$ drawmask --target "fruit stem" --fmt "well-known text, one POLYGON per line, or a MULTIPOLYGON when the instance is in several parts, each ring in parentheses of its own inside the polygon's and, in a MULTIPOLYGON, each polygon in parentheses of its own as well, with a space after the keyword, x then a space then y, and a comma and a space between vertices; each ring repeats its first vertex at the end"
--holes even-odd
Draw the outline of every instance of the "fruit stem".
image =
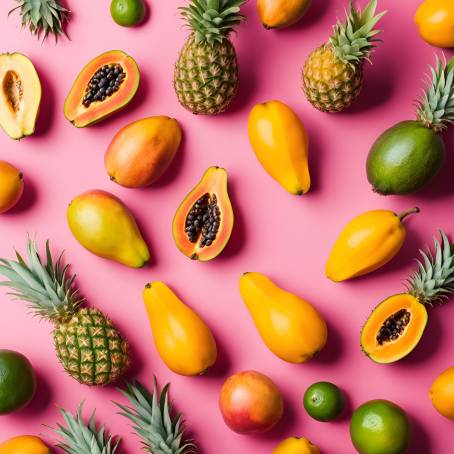
POLYGON ((412 208, 407 210, 398 215, 398 217, 401 222, 407 217, 412 214, 418 213, 420 212, 420 208, 418 207, 414 207, 412 208))

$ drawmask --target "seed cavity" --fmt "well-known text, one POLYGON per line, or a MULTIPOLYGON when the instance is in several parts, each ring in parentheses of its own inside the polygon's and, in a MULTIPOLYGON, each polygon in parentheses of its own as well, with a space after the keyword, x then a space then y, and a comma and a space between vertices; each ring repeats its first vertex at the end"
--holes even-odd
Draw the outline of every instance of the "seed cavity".
POLYGON ((191 243, 195 243, 199 242, 199 247, 210 246, 216 238, 219 228, 221 219, 221 215, 216 195, 212 194, 206 193, 197 200, 190 210, 185 222, 185 231, 188 238, 191 243))
POLYGON ((6 100, 10 108, 13 113, 17 113, 21 108, 22 100, 24 92, 22 82, 19 76, 15 71, 10 70, 5 73, 2 86, 3 90, 6 97, 6 100))
POLYGON ((389 342, 395 341, 402 335, 405 330, 406 326, 410 323, 411 317, 411 313, 405 309, 401 309, 387 318, 381 327, 377 335, 376 339, 379 345, 383 345, 384 343, 389 342))
POLYGON ((108 64, 98 69, 90 80, 86 89, 83 100, 83 104, 87 109, 94 102, 101 102, 118 91, 126 76, 122 66, 119 64, 108 64))

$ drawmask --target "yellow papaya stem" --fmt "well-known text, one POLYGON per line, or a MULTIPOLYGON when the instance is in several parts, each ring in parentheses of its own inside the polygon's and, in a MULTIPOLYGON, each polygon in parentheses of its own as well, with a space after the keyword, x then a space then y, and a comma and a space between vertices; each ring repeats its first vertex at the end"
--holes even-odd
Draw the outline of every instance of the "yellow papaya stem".
POLYGON ((407 210, 399 214, 398 217, 401 222, 407 217, 410 215, 421 212, 419 207, 414 207, 412 208, 407 210))

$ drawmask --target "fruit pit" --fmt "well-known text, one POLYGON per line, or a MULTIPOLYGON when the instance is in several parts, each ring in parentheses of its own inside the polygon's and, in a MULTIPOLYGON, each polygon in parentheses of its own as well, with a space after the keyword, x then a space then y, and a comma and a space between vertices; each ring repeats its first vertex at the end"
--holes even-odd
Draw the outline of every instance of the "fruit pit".
POLYGON ((405 309, 401 309, 386 319, 379 331, 376 338, 379 345, 383 345, 384 343, 389 342, 396 341, 403 333, 406 327, 410 322, 411 317, 411 313, 405 309))
POLYGON ((19 76, 16 72, 12 71, 7 71, 4 77, 2 86, 7 102, 14 113, 16 113, 20 110, 21 106, 21 102, 23 97, 23 85, 21 80, 19 76))
POLYGON ((92 103, 97 101, 100 102, 111 96, 118 91, 126 76, 126 74, 120 64, 108 64, 98 69, 92 77, 89 82, 84 95, 83 102, 84 107, 88 108, 92 103))

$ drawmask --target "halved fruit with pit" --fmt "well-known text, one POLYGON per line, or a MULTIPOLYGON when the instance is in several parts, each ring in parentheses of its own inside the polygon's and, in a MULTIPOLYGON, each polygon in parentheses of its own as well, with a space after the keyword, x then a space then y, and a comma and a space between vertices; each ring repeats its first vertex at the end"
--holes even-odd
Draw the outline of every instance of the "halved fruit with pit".
POLYGON ((140 77, 138 66, 134 59, 122 51, 115 50, 101 54, 86 65, 77 78, 65 102, 64 109, 65 117, 77 127, 82 128, 95 123, 111 115, 124 107, 131 101, 138 89, 140 77))
POLYGON ((233 209, 229 198, 227 186, 227 173, 225 169, 218 167, 209 167, 201 180, 182 202, 175 215, 173 223, 173 236, 178 249, 185 255, 193 260, 208 261, 220 254, 227 244, 233 230, 234 218, 233 209))
POLYGON ((25 56, 19 53, 6 54, 0 54, 0 127, 13 139, 20 139, 26 136, 32 135, 35 131, 35 127, 41 100, 42 90, 40 80, 36 70, 32 62, 25 56))

